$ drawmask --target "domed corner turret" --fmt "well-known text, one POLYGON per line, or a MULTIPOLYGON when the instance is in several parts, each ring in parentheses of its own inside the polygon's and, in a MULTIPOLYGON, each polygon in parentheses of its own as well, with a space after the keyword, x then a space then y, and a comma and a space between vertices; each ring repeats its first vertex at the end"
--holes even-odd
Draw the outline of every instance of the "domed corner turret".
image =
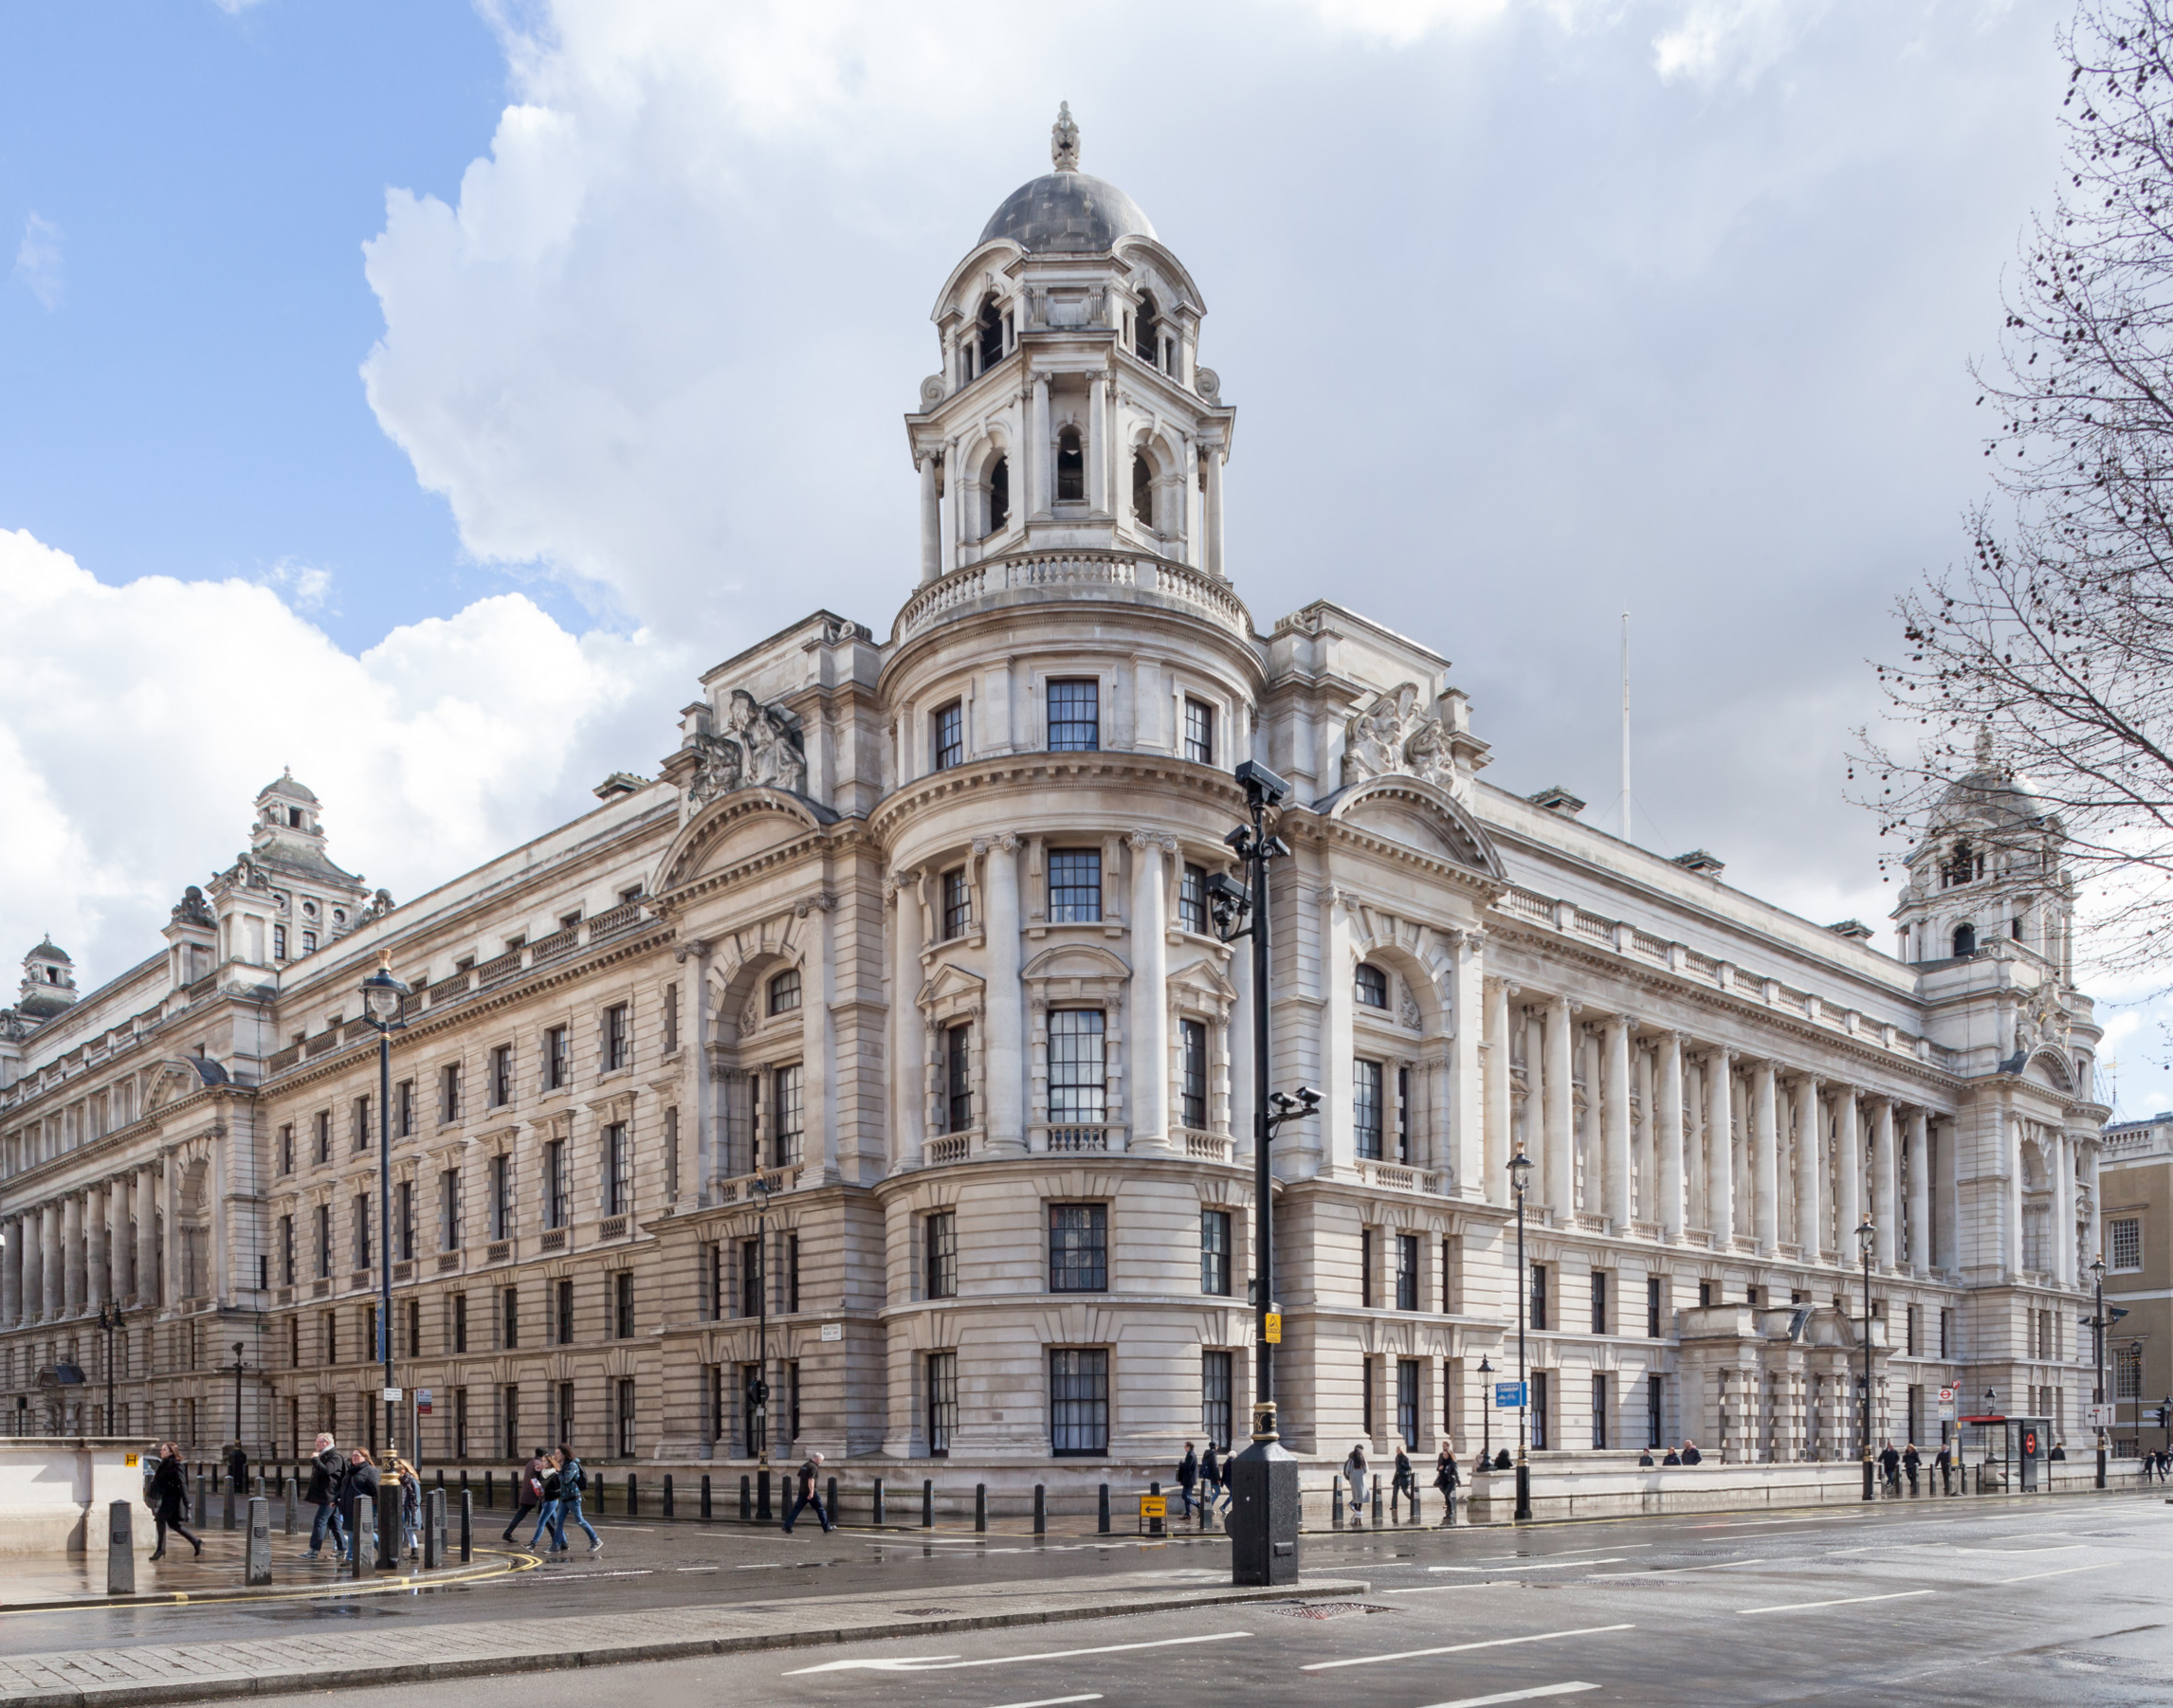
MULTIPOLYGON (((1051 132, 1052 171, 1021 185, 1003 201, 940 290, 932 317, 938 328, 940 370, 921 381, 919 408, 906 416, 908 445, 921 482, 921 581, 925 586, 995 562, 1108 553, 1123 563, 1166 562, 1224 581, 1222 469, 1233 440, 1234 411, 1223 403, 1220 376, 1197 361, 1204 296, 1128 193, 1080 170, 1081 137, 1066 103, 1051 132)), ((1123 581, 1137 572, 1122 567, 1100 577, 1123 581)))
POLYGON ((23 959, 24 973, 16 1008, 26 1018, 42 1021, 73 1006, 79 1000, 71 957, 51 940, 48 933, 23 959))

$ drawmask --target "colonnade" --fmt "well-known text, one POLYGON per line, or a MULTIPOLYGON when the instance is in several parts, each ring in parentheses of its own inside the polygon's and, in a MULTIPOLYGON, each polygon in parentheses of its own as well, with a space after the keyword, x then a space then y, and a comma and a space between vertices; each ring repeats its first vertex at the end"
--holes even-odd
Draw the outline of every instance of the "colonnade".
POLYGON ((1505 1194, 1506 1162, 1519 1144, 1533 1162, 1526 1201, 1563 1226, 1582 1225, 1813 1263, 1858 1263, 1854 1230, 1868 1214, 1875 1229, 1874 1264, 1922 1274, 1932 1269, 1932 1124, 1939 1112, 1670 1028, 1651 1028, 1621 1013, 1587 1016, 1566 993, 1529 998, 1506 979, 1487 980, 1486 1175, 1490 1197, 1505 1194))
POLYGON ((147 1163, 88 1187, 78 1189, 0 1219, 6 1245, 0 1252, 0 1332, 96 1314, 105 1305, 160 1303, 164 1292, 159 1276, 160 1164, 147 1163))

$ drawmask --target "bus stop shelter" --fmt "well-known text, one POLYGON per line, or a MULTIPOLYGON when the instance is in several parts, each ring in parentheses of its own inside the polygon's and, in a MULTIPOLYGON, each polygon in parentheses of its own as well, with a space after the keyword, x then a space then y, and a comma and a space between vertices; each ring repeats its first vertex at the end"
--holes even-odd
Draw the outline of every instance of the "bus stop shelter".
POLYGON ((2051 1480, 2046 1470, 2053 1441, 2049 1418, 1980 1415, 1960 1418, 1962 1460, 1964 1466, 1975 1465, 1980 1491, 2048 1492, 2051 1480))

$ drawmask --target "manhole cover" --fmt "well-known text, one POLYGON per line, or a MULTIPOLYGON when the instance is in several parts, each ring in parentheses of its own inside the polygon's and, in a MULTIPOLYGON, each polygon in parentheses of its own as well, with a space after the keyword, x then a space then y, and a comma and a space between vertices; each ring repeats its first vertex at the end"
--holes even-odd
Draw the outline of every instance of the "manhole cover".
POLYGON ((1355 1602, 1297 1603, 1268 1603, 1268 1610, 1287 1616, 1319 1620, 1325 1620, 1347 1616, 1399 1611, 1396 1608, 1355 1602))
POLYGON ((895 1609, 896 1613, 903 1616, 925 1617, 932 1616, 956 1616, 960 1610, 947 1608, 936 1607, 895 1609))

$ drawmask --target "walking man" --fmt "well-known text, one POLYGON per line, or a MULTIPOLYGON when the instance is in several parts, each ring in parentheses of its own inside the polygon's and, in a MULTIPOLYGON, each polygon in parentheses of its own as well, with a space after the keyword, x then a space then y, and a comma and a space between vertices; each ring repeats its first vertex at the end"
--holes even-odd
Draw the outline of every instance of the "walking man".
POLYGON ((796 1517, 802 1509, 812 1507, 820 1521, 823 1532, 828 1535, 834 1527, 817 1493, 818 1477, 824 1456, 819 1452, 814 1452, 798 1467, 794 1501, 785 1517, 782 1527, 785 1534, 791 1534, 796 1517))
POLYGON ((604 1545, 585 1517, 582 1507, 582 1497, 585 1484, 585 1472, 569 1444, 561 1443, 558 1448, 560 1463, 560 1521, 558 1534, 562 1542, 566 1523, 577 1524, 589 1538, 589 1553, 593 1555, 601 1553, 604 1545))
POLYGON ((1893 1444, 1890 1441, 1879 1455, 1879 1462, 1890 1495, 1898 1496, 1900 1492, 1899 1469, 1901 1457, 1893 1444))
POLYGON ((1450 1441, 1444 1440, 1439 1447, 1433 1482, 1443 1497, 1444 1516, 1441 1521, 1444 1525, 1452 1524, 1456 1491, 1460 1481, 1460 1472, 1450 1441))
POLYGON ((1416 1488, 1413 1467, 1405 1446, 1399 1442, 1394 1463, 1390 1506, 1391 1517, 1395 1517, 1399 1494, 1415 1508, 1416 1488))
MULTIPOLYGON (((1943 1442, 1935 1457, 1934 1464, 1942 1482, 1944 1496, 1952 1496, 1954 1491, 1952 1479, 1954 1459, 1951 1443, 1943 1442)), ((2058 1457, 2056 1448, 2054 1456, 2058 1457)))
POLYGON ((1910 1441, 1902 1456, 1902 1463, 1906 1472, 1909 1495, 1913 1498, 1918 1494, 1921 1455, 1915 1444, 1910 1441))
POLYGON ((516 1540, 516 1534, 528 1515, 540 1505, 543 1498, 542 1469, 545 1455, 539 1446, 523 1467, 517 1485, 516 1510, 502 1538, 510 1545, 516 1540))
POLYGON ((1184 1444, 1184 1452, 1175 1474, 1180 1490, 1181 1503, 1180 1516, 1198 1517, 1200 1508, 1194 1493, 1199 1480, 1199 1467, 1193 1444, 1188 1441, 1184 1444))
POLYGON ((338 1498, 345 1468, 332 1434, 326 1431, 316 1436, 309 1481, 304 1499, 316 1507, 306 1557, 319 1558, 327 1529, 333 1533, 335 1557, 345 1554, 345 1525, 340 1514, 338 1498))
POLYGON ((344 1556, 351 1566, 355 1565, 360 1546, 376 1547, 376 1534, 367 1536, 360 1535, 356 1502, 365 1497, 372 1500, 374 1520, 380 1526, 397 1525, 397 1515, 387 1516, 382 1510, 382 1494, 380 1474, 370 1454, 359 1446, 350 1451, 348 1468, 338 1498, 347 1516, 347 1535, 344 1556))

